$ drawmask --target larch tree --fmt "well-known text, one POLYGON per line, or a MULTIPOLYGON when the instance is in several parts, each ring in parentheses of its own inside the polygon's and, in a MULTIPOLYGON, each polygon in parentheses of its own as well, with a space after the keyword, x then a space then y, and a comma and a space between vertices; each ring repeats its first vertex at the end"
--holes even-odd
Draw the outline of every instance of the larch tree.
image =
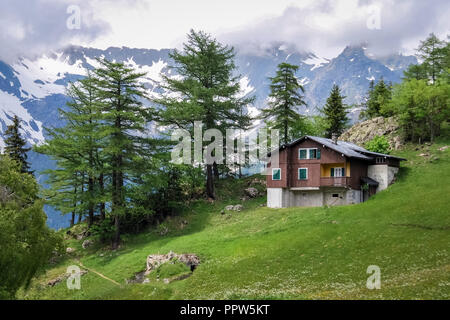
POLYGON ((152 116, 152 109, 143 106, 143 100, 147 98, 144 86, 140 81, 145 74, 136 72, 122 63, 99 60, 101 66, 94 71, 95 77, 95 86, 101 102, 100 108, 101 112, 101 125, 97 130, 102 139, 102 154, 106 165, 104 171, 110 176, 111 184, 110 188, 111 196, 111 213, 114 223, 113 247, 117 248, 120 242, 120 221, 126 214, 129 185, 133 178, 140 174, 142 168, 139 167, 140 159, 148 155, 151 150, 151 141, 142 134, 146 131, 146 126, 152 116))
MULTIPOLYGON (((195 121, 202 122, 204 130, 215 129, 239 128, 248 118, 248 114, 242 112, 242 107, 250 103, 254 99, 239 96, 240 90, 239 76, 234 75, 236 67, 234 61, 235 53, 233 48, 222 44, 208 34, 201 31, 197 32, 191 29, 182 51, 175 50, 169 55, 174 62, 172 67, 179 77, 170 77, 164 76, 165 83, 164 87, 168 93, 164 97, 154 100, 157 104, 162 106, 160 114, 160 123, 174 127, 187 130, 192 133, 195 121)), ((206 163, 206 193, 209 198, 215 199, 214 184, 214 164, 206 163)))

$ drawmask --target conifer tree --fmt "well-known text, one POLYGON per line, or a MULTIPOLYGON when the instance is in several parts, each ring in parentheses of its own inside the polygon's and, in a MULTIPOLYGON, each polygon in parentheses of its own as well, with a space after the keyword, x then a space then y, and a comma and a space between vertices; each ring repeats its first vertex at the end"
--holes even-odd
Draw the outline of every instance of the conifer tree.
MULTIPOLYGON (((160 99, 155 99, 156 103, 164 107, 159 115, 161 124, 169 125, 192 132, 195 121, 203 122, 203 130, 216 129, 237 128, 239 122, 249 116, 241 113, 242 107, 250 103, 254 99, 245 97, 239 97, 240 90, 239 77, 235 76, 234 49, 220 43, 209 35, 201 31, 197 32, 191 29, 182 51, 175 50, 169 55, 175 63, 172 67, 181 78, 165 77, 165 89, 170 93, 160 99), (178 97, 174 97, 173 93, 177 93, 178 97)), ((215 198, 213 164, 206 164, 206 192, 208 197, 215 198)))
POLYGON ((349 120, 347 116, 347 109, 343 102, 344 97, 341 93, 340 88, 335 84, 332 88, 330 95, 327 99, 326 106, 321 110, 324 115, 326 123, 326 137, 331 138, 333 134, 341 135, 345 129, 349 120))
POLYGON ((29 171, 30 167, 27 161, 27 152, 31 150, 31 148, 26 148, 26 142, 21 136, 19 131, 21 128, 20 122, 22 122, 16 114, 13 118, 13 123, 7 127, 5 133, 5 137, 4 141, 5 145, 4 153, 10 157, 13 160, 18 162, 20 166, 20 171, 23 173, 33 173, 29 171))
POLYGON ((139 82, 146 73, 138 73, 121 63, 99 60, 101 66, 95 70, 95 79, 94 83, 101 102, 100 108, 101 112, 101 125, 97 130, 102 139, 102 153, 105 163, 109 165, 105 169, 111 180, 110 190, 111 194, 111 214, 114 222, 115 232, 113 242, 113 248, 118 247, 120 240, 120 219, 126 216, 127 201, 129 190, 127 186, 132 180, 141 173, 142 167, 139 166, 140 160, 150 154, 154 146, 155 140, 144 137, 145 127, 152 118, 151 108, 144 108, 142 100, 146 98, 145 87, 139 82))
POLYGON ((304 88, 299 82, 294 73, 298 70, 298 66, 285 63, 278 64, 278 68, 275 77, 268 78, 272 81, 270 86, 271 92, 269 96, 269 107, 262 110, 262 118, 269 121, 269 125, 271 129, 276 129, 281 130, 281 134, 283 143, 288 143, 290 139, 290 128, 303 119, 296 109, 299 106, 306 104, 302 95, 304 88))

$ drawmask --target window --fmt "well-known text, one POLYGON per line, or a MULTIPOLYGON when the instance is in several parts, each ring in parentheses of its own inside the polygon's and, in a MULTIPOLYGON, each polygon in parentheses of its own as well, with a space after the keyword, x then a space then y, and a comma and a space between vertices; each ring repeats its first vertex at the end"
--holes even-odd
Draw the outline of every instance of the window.
POLYGON ((316 148, 300 148, 299 151, 299 159, 320 159, 321 155, 320 149, 316 148))
POLYGON ((299 149, 299 159, 307 159, 307 149, 299 149))
POLYGON ((299 168, 298 171, 298 179, 301 180, 307 180, 308 178, 308 169, 306 168, 299 168))
POLYGON ((381 157, 377 157, 376 160, 377 165, 379 163, 385 163, 386 162, 386 158, 381 157))
POLYGON ((334 198, 338 198, 339 196, 339 194, 332 194, 333 199, 334 198))
POLYGON ((331 168, 331 177, 345 177, 345 168, 331 168))
POLYGON ((272 180, 281 180, 281 169, 279 168, 273 168, 272 171, 272 180))

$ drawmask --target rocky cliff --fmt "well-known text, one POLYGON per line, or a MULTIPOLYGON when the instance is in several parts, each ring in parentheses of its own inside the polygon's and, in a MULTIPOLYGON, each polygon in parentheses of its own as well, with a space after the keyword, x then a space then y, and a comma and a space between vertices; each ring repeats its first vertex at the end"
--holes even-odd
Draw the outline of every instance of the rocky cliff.
POLYGON ((403 145, 404 141, 400 134, 399 125, 397 121, 394 117, 386 118, 378 117, 358 123, 353 126, 342 134, 339 138, 341 140, 351 142, 361 146, 364 146, 366 142, 370 141, 376 136, 386 136, 389 142, 391 148, 397 150, 403 145))

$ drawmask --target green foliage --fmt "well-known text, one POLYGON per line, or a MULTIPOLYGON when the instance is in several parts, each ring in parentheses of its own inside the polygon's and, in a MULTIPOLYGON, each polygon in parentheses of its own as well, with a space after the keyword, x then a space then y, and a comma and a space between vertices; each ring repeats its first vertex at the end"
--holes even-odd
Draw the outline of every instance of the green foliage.
POLYGON ((427 140, 434 140, 435 137, 440 135, 442 122, 450 117, 450 96, 450 85, 448 81, 438 78, 434 85, 429 85, 427 80, 419 80, 413 79, 404 81, 400 84, 395 86, 392 99, 384 108, 384 112, 393 114, 397 116, 402 127, 405 137, 410 140, 419 142, 427 140))
POLYGON ((366 143, 365 148, 370 151, 386 154, 389 154, 390 148, 389 143, 386 137, 377 135, 371 140, 366 143))
POLYGON ((23 286, 28 286, 33 276, 46 264, 54 253, 61 250, 61 240, 55 233, 46 226, 46 216, 43 210, 43 201, 37 197, 38 191, 38 185, 34 178, 26 173, 22 173, 20 164, 4 156, 0 156, 0 276, 0 299, 7 299, 14 298, 16 291, 23 286))
POLYGON ((304 129, 303 118, 297 110, 298 107, 306 104, 302 95, 304 88, 299 82, 295 74, 298 69, 298 66, 285 63, 280 63, 275 76, 270 78, 271 83, 270 87, 271 91, 269 97, 269 107, 262 110, 261 118, 266 120, 269 128, 281 130, 281 135, 282 143, 288 143, 294 134, 293 129, 298 132, 304 129))
POLYGON ((13 119, 13 124, 9 125, 4 133, 5 137, 4 141, 5 145, 4 152, 7 155, 12 159, 20 164, 20 169, 22 173, 32 173, 29 171, 30 167, 27 161, 27 152, 31 150, 31 148, 25 148, 26 142, 21 136, 19 130, 21 129, 20 120, 16 114, 13 119))
POLYGON ((392 84, 387 85, 381 77, 380 81, 375 84, 373 80, 370 83, 369 90, 366 101, 363 106, 364 108, 360 115, 360 119, 370 119, 376 117, 383 116, 382 109, 391 99, 392 92, 392 84))
POLYGON ((341 135, 346 128, 349 120, 347 116, 347 106, 343 102, 344 96, 342 96, 340 89, 337 85, 333 85, 330 95, 327 100, 326 104, 321 111, 324 116, 326 125, 325 134, 326 138, 331 138, 333 134, 341 135))

